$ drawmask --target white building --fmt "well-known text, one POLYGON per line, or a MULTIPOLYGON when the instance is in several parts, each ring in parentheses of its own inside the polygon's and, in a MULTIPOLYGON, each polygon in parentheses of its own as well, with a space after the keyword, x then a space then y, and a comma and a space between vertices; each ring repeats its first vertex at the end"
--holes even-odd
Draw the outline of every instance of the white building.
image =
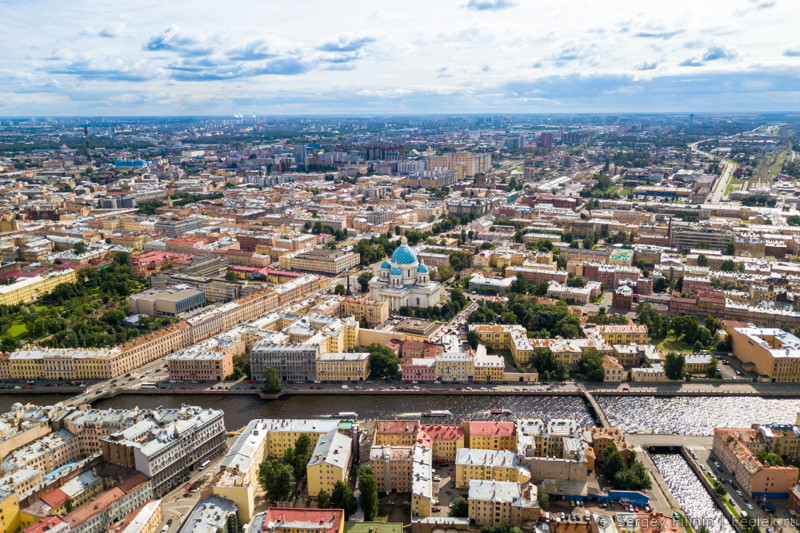
POLYGON ((370 281, 370 289, 369 298, 382 302, 386 301, 393 312, 404 306, 419 307, 427 307, 435 305, 439 302, 441 294, 441 285, 437 282, 432 282, 427 267, 419 261, 416 251, 409 247, 406 238, 402 236, 401 244, 393 253, 391 259, 383 262, 379 276, 370 281))

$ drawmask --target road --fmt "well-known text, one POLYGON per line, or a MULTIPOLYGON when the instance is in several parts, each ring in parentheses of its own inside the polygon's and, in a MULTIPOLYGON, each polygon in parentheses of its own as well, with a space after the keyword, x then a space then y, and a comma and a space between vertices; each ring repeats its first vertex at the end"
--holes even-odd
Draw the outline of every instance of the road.
POLYGON ((707 157, 713 160, 717 160, 722 163, 724 168, 712 187, 712 191, 705 203, 708 204, 719 204, 727 196, 726 191, 733 178, 733 173, 737 165, 730 161, 718 157, 706 152, 701 151, 697 147, 701 141, 690 144, 691 150, 707 157))
MULTIPOLYGON (((185 520, 191 510, 200 499, 201 491, 197 490, 189 492, 186 489, 190 483, 194 483, 202 479, 207 480, 212 474, 218 470, 219 465, 224 457, 223 454, 210 461, 212 462, 205 469, 194 472, 188 481, 182 482, 179 487, 172 491, 162 498, 162 521, 160 527, 163 527, 170 519, 172 521, 168 530, 171 533, 178 531, 183 520, 185 520)), ((237 437, 228 437, 226 451, 235 440, 237 437)))

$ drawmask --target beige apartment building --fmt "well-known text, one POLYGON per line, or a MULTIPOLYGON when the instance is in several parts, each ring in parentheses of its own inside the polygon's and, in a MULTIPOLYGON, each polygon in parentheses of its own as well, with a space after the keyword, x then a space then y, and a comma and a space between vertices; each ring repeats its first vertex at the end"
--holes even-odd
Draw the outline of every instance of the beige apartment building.
POLYGON ((798 468, 791 466, 771 466, 763 463, 757 459, 756 453, 765 448, 765 443, 760 439, 757 431, 752 429, 715 428, 714 432, 713 451, 725 468, 734 473, 737 482, 748 496, 753 497, 786 494, 798 481, 798 468))
POLYGON ((188 349, 169 356, 166 359, 170 379, 180 381, 198 380, 203 381, 220 381, 234 372, 233 355, 227 351, 194 350, 188 349))
POLYGON ((341 302, 339 312, 340 317, 345 317, 352 316, 358 321, 365 317, 368 327, 373 328, 388 320, 389 316, 389 304, 387 300, 381 302, 367 298, 346 297, 341 302))
POLYGON ((365 381, 369 376, 369 353, 365 352, 355 353, 326 353, 322 354, 318 357, 316 362, 317 380, 329 382, 332 381, 365 381))
POLYGON ((412 474, 414 451, 414 446, 374 445, 370 451, 370 463, 375 473, 378 492, 389 493, 393 492, 410 493, 412 489, 412 474))
POLYGON ((613 325, 599 325, 594 328, 600 336, 605 340, 607 344, 627 344, 632 343, 639 344, 643 344, 647 343, 649 339, 647 326, 635 324, 613 325))
POLYGON ((350 269, 356 266, 360 263, 360 255, 356 253, 339 250, 331 250, 319 248, 291 255, 280 256, 279 263, 281 267, 299 271, 317 272, 335 275, 341 273, 345 268, 350 269))
POLYGON ((746 365, 751 365, 759 375, 768 377, 772 382, 800 382, 800 338, 779 328, 751 327, 731 327, 726 324, 725 329, 731 336, 734 355, 746 365))
POLYGON ((61 271, 48 274, 19 279, 15 283, 0 286, 0 305, 5 305, 10 306, 33 301, 44 294, 48 294, 54 290, 57 285, 64 283, 72 283, 77 281, 76 271, 72 269, 68 269, 61 271))
POLYGON ((518 482, 474 480, 470 482, 468 500, 470 521, 479 526, 503 524, 509 526, 519 526, 538 520, 538 513, 539 509, 537 489, 534 485, 528 484, 523 488, 518 482))

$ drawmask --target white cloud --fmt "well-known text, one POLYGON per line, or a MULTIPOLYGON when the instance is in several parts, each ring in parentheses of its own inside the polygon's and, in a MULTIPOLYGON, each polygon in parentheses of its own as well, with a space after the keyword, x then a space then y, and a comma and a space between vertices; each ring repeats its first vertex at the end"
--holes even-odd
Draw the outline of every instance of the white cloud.
MULTIPOLYGON (((683 75, 691 82, 712 72, 757 73, 800 66, 800 44, 796 37, 795 21, 800 18, 800 3, 781 0, 708 0, 672 0, 668 5, 645 3, 633 7, 623 0, 595 3, 571 1, 550 4, 545 11, 535 2, 516 0, 455 0, 449 3, 408 0, 400 7, 387 5, 378 9, 368 0, 355 0, 347 11, 322 0, 298 0, 292 7, 228 0, 223 9, 209 0, 189 0, 178 9, 171 4, 130 0, 122 5, 107 6, 89 1, 65 4, 50 0, 35 4, 0 1, 0 18, 6 23, 0 37, 0 72, 6 82, 0 91, 8 106, 23 104, 25 113, 35 113, 36 91, 41 91, 42 106, 51 105, 55 97, 67 99, 75 106, 49 108, 51 112, 68 112, 113 96, 126 110, 157 109, 169 101, 177 109, 210 112, 241 101, 256 110, 290 106, 329 105, 339 113, 362 107, 357 98, 369 98, 372 105, 386 98, 408 110, 453 105, 501 107, 519 105, 504 88, 509 83, 589 74, 605 81, 617 76, 656 78, 683 75)), ((567 108, 571 100, 567 97, 547 99, 567 108)), ((528 105, 541 96, 525 94, 528 105)), ((619 94, 606 88, 600 94, 619 94)))

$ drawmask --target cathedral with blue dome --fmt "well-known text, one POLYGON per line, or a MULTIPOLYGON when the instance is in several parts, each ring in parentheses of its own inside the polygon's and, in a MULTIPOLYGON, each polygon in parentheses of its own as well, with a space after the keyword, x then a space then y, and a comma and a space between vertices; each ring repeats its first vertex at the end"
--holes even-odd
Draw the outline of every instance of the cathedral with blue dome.
POLYGON ((416 251, 408 245, 407 240, 404 235, 401 239, 401 244, 393 253, 390 260, 384 261, 381 266, 379 276, 371 280, 369 284, 369 297, 375 300, 389 303, 390 310, 395 311, 404 306, 419 307, 427 307, 435 305, 439 302, 441 294, 441 285, 437 282, 430 280, 430 275, 427 267, 419 261, 416 251))

